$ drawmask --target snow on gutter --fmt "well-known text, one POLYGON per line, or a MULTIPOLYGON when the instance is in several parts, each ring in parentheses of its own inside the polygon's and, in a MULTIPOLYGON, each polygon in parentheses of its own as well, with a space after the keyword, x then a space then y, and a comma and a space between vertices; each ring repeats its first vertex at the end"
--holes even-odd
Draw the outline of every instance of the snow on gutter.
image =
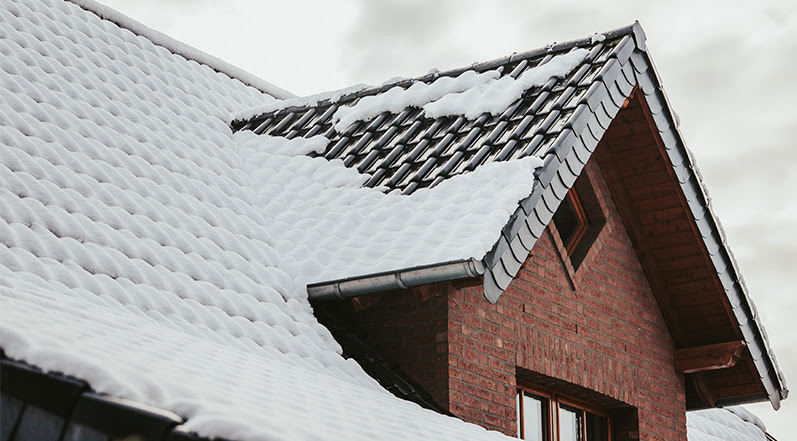
POLYGON ((347 299, 370 293, 409 288, 439 282, 480 276, 485 273, 485 265, 481 260, 467 259, 394 271, 313 284, 307 286, 307 290, 310 300, 321 301, 337 299, 347 299))
POLYGON ((247 85, 255 88, 278 99, 285 99, 294 98, 296 95, 272 84, 236 66, 230 64, 218 58, 179 41, 161 32, 155 30, 127 16, 116 10, 91 0, 67 0, 88 11, 92 12, 98 16, 149 40, 153 43, 163 47, 174 53, 207 66, 216 71, 238 80, 247 85))

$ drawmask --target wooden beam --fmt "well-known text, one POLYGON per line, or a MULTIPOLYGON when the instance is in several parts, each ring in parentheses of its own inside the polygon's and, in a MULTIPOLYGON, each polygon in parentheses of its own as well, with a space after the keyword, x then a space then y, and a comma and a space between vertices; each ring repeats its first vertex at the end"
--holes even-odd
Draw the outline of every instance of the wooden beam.
POLYGON ((698 373, 691 375, 692 382, 696 389, 697 394, 700 399, 708 408, 712 408, 716 407, 716 399, 711 391, 706 384, 707 382, 702 373, 698 373))
POLYGON ((676 372, 683 374, 733 367, 740 357, 743 350, 746 346, 743 340, 734 341, 695 347, 675 350, 674 364, 676 372))

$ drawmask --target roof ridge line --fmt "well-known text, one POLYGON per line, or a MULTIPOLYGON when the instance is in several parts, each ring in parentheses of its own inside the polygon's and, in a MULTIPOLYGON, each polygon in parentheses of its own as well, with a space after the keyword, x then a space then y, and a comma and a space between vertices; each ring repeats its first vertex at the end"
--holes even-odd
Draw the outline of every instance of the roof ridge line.
POLYGON ((234 130, 247 121, 267 115, 277 115, 285 111, 293 111, 337 103, 344 104, 348 101, 367 96, 375 95, 386 92, 395 87, 408 87, 417 82, 428 82, 444 76, 452 77, 464 72, 471 70, 475 71, 486 70, 491 67, 538 56, 548 53, 555 53, 564 52, 575 47, 593 44, 594 35, 602 35, 609 39, 616 39, 628 35, 632 35, 638 48, 644 51, 646 37, 639 22, 635 20, 633 24, 589 36, 560 43, 556 43, 543 47, 521 52, 516 52, 510 55, 481 62, 476 62, 466 66, 454 68, 443 71, 433 70, 420 76, 390 80, 382 84, 363 88, 340 96, 333 102, 328 99, 321 100, 313 104, 307 104, 283 107, 246 119, 234 118, 231 122, 234 130))
POLYGON ((206 66, 233 79, 238 80, 246 85, 279 99, 293 98, 297 96, 239 67, 224 61, 219 58, 176 39, 164 33, 149 27, 117 10, 92 0, 64 0, 76 5, 81 8, 96 15, 101 19, 109 21, 124 29, 129 30, 134 34, 147 39, 154 44, 162 47, 173 53, 206 66))
MULTIPOLYGON (((449 69, 444 71, 434 71, 415 77, 402 79, 367 88, 341 98, 357 97, 370 95, 388 90, 403 83, 409 83, 429 80, 443 76, 449 76, 469 70, 477 71, 495 65, 503 64, 533 57, 548 53, 563 52, 578 46, 592 44, 594 33, 590 36, 558 43, 551 44, 544 47, 521 52, 516 52, 510 55, 481 62, 476 62, 468 66, 449 69)), ((644 51, 646 37, 639 22, 635 20, 633 24, 596 34, 603 35, 608 39, 612 39, 627 35, 633 35, 638 47, 644 51)))

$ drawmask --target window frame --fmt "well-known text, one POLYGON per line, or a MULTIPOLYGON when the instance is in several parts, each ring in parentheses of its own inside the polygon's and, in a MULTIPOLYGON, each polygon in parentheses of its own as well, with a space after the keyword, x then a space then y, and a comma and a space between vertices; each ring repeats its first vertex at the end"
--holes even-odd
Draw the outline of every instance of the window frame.
POLYGON ((564 231, 559 231, 559 225, 556 225, 557 233, 562 241, 568 256, 572 256, 575 250, 582 240, 590 225, 590 221, 587 215, 580 197, 574 185, 562 201, 554 216, 554 223, 556 224, 556 218, 561 209, 565 209, 568 205, 572 206, 572 213, 575 223, 572 233, 565 242, 564 231))
POLYGON ((587 413, 606 419, 606 441, 612 441, 612 419, 609 413, 579 399, 564 395, 552 390, 534 385, 518 383, 516 396, 517 410, 517 437, 525 440, 525 427, 522 397, 527 394, 544 400, 545 415, 544 419, 545 432, 544 437, 546 441, 560 441, 561 436, 559 416, 560 408, 564 406, 569 410, 578 412, 582 421, 581 428, 581 441, 588 441, 587 434, 587 413))

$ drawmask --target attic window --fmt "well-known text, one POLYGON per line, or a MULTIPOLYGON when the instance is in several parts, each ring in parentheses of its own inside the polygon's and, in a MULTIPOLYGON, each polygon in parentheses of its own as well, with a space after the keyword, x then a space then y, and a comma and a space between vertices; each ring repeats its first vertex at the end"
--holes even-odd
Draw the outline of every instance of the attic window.
POLYGON ((574 187, 569 190, 565 198, 560 205, 553 217, 554 223, 568 255, 572 256, 584 235, 589 225, 589 221, 580 198, 574 187))
POLYGON ((604 202, 600 201, 592 184, 593 179, 597 179, 594 172, 587 172, 582 174, 563 199, 553 217, 552 233, 559 243, 558 249, 563 259, 567 261, 567 267, 571 277, 575 277, 578 269, 590 253, 606 223, 606 216, 603 209, 604 202))

